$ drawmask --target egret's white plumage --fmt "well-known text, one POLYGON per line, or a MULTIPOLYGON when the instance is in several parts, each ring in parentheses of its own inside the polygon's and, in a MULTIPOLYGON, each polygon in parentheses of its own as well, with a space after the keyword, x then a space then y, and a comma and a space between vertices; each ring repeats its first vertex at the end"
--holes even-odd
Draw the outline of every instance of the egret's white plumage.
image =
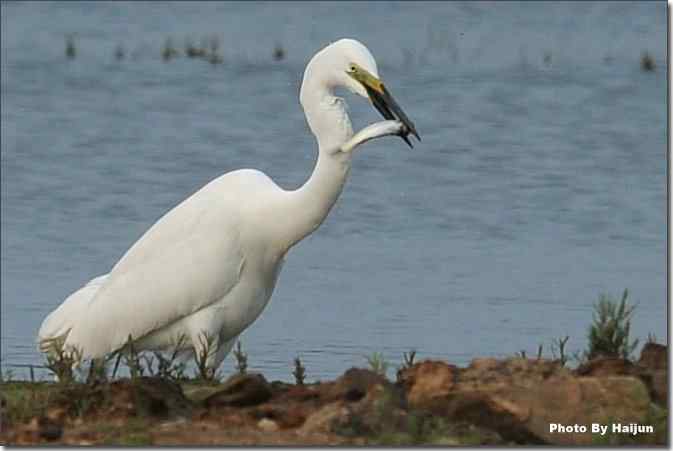
POLYGON ((212 181, 163 216, 134 244, 108 274, 96 278, 70 296, 44 320, 38 334, 41 347, 55 338, 64 338, 66 348, 78 349, 85 358, 98 358, 123 347, 131 336, 137 349, 165 349, 174 346, 181 334, 186 338, 184 345, 200 353, 204 334, 215 339, 208 362, 209 368, 216 368, 232 347, 238 335, 258 317, 270 299, 287 251, 321 224, 341 192, 350 168, 352 152, 359 144, 377 137, 403 133, 406 125, 396 119, 373 124, 354 135, 343 100, 334 95, 335 88, 344 87, 364 97, 369 97, 366 88, 347 72, 355 65, 378 78, 376 62, 366 47, 355 40, 343 39, 326 47, 313 57, 305 70, 300 97, 307 121, 318 142, 318 161, 308 181, 296 190, 286 192, 260 171, 247 169, 230 172, 212 181))

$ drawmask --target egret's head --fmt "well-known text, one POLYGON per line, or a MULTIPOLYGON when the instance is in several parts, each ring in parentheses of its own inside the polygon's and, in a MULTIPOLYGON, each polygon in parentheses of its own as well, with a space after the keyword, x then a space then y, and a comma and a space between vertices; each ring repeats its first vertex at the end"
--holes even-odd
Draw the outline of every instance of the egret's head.
POLYGON ((351 39, 341 39, 330 46, 342 57, 337 59, 339 65, 335 69, 339 84, 345 87, 355 94, 368 99, 369 95, 363 84, 362 80, 367 79, 373 82, 379 79, 377 64, 371 52, 361 42, 351 39))
POLYGON ((360 96, 370 100, 379 112, 388 120, 398 120, 406 126, 407 131, 402 137, 411 146, 406 136, 410 133, 420 139, 413 124, 395 101, 380 79, 376 62, 373 56, 366 46, 354 39, 341 39, 324 48, 316 54, 308 64, 304 77, 301 96, 303 97, 305 86, 309 92, 311 87, 306 86, 306 81, 312 78, 319 80, 328 90, 343 87, 360 96))
POLYGON ((321 50, 312 58, 307 67, 304 76, 304 81, 313 78, 318 80, 331 90, 343 87, 363 97, 368 98, 367 90, 350 75, 354 67, 359 67, 378 78, 378 71, 376 62, 370 51, 359 41, 352 39, 341 39, 332 43, 321 50))

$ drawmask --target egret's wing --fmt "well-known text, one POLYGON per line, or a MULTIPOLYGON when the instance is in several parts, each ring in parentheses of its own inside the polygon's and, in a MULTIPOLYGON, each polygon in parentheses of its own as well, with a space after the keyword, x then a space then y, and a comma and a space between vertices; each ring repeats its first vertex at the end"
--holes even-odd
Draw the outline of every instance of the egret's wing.
POLYGON ((72 328, 65 345, 80 348, 85 356, 101 356, 122 347, 130 337, 137 339, 193 313, 221 299, 238 283, 244 264, 244 257, 241 249, 237 225, 225 192, 226 186, 211 183, 166 214, 135 244, 112 270, 107 280, 87 306, 85 320, 81 320, 72 328))

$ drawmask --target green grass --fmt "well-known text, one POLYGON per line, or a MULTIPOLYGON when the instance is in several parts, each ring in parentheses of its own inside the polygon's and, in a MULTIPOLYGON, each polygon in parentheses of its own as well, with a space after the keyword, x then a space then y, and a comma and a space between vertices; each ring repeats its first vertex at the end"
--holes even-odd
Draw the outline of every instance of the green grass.
POLYGON ((54 384, 46 382, 34 382, 13 381, 0 384, 0 393, 6 402, 6 421, 9 423, 20 423, 28 421, 36 415, 43 413, 53 398, 56 390, 54 384))
POLYGON ((387 372, 389 364, 385 359, 382 353, 378 352, 374 352, 369 356, 365 356, 370 368, 373 372, 382 376, 386 377, 387 372))
POLYGON ((601 356, 608 357, 619 357, 628 360, 638 344, 638 340, 630 341, 630 334, 631 319, 635 306, 628 305, 628 290, 625 289, 620 302, 608 295, 604 294, 600 295, 599 300, 594 306, 593 323, 588 330, 589 348, 585 353, 588 360, 601 356))
POLYGON ((451 422, 441 417, 428 416, 422 413, 412 412, 407 418, 406 428, 399 430, 387 429, 367 437, 367 443, 371 445, 384 446, 421 446, 425 445, 438 446, 473 446, 490 444, 492 445, 505 443, 497 434, 466 423, 451 422))
POLYGON ((130 418, 121 428, 118 424, 100 423, 95 426, 92 431, 103 435, 101 445, 106 446, 118 445, 125 446, 135 446, 152 445, 152 436, 148 431, 154 426, 144 418, 130 418))
POLYGON ((611 419, 604 423, 610 427, 605 435, 593 434, 592 439, 592 444, 604 446, 634 445, 639 446, 664 445, 668 444, 668 438, 667 434, 668 426, 668 410, 651 403, 649 409, 645 418, 640 425, 651 425, 654 429, 654 433, 641 433, 634 435, 612 432, 612 423, 618 423, 611 419))

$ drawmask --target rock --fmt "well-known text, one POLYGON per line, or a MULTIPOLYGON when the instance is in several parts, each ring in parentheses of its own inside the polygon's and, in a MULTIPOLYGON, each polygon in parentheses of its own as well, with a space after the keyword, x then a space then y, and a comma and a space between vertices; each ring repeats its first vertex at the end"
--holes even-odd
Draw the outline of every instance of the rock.
MULTIPOLYGON (((6 425, 7 423, 7 402, 5 398, 0 393, 0 425, 6 425)), ((3 428, 0 428, 0 432, 1 430, 3 428)))
POLYGON ((650 395, 653 401, 661 406, 666 407, 668 400, 668 376, 667 371, 663 370, 655 370, 657 371, 645 372, 638 374, 647 387, 650 395))
POLYGON ((607 376, 630 375, 639 377, 646 384, 650 396, 654 402, 665 406, 668 398, 667 361, 667 346, 655 343, 646 343, 641 352, 640 358, 636 366, 626 359, 605 357, 593 359, 583 364, 575 370, 575 375, 584 376, 603 377, 607 376))
POLYGON ((591 433, 556 434, 549 431, 550 423, 589 425, 593 423, 605 424, 620 423, 644 423, 647 416, 650 402, 646 387, 638 378, 626 376, 611 376, 609 377, 588 377, 552 379, 533 392, 535 398, 527 400, 528 404, 535 413, 525 428, 546 442, 560 445, 591 444, 594 439, 591 433))
POLYGON ((352 417, 355 421, 351 421, 351 429, 377 434, 387 430, 408 430, 406 409, 407 405, 406 398, 403 390, 398 387, 391 385, 382 385, 378 384, 371 387, 364 398, 359 402, 350 404, 352 411, 352 417))
POLYGON ((589 425, 593 423, 644 423, 648 411, 649 399, 646 387, 637 377, 627 376, 578 377, 555 361, 514 358, 500 361, 480 360, 463 369, 441 362, 420 362, 405 371, 402 383, 406 387, 409 404, 412 408, 424 410, 444 417, 451 421, 467 421, 478 426, 493 430, 505 439, 519 443, 568 445, 577 444, 591 444, 593 439, 591 433, 556 434, 550 432, 550 423, 589 425))
POLYGON ((48 441, 54 441, 60 439, 63 434, 63 427, 62 423, 56 422, 46 417, 43 416, 38 419, 39 435, 40 437, 48 441))
POLYGON ((167 429, 169 430, 177 428, 187 424, 188 422, 187 418, 183 417, 174 420, 166 421, 157 424, 158 429, 167 429))
POLYGON ((668 398, 668 364, 667 347, 658 343, 647 342, 642 350, 640 358, 638 362, 637 369, 638 375, 648 388, 649 393, 653 401, 662 406, 667 406, 668 398))
POLYGON ((399 376, 399 383, 406 388, 407 399, 410 404, 418 406, 423 404, 423 400, 437 398, 447 395, 455 385, 455 380, 457 373, 457 367, 438 361, 433 361, 427 360, 414 365, 410 368, 402 371, 399 376))
MULTIPOLYGON (((439 361, 423 361, 401 371, 396 385, 370 370, 352 368, 332 383, 297 385, 278 382, 270 384, 259 374, 236 375, 219 385, 184 383, 202 401, 189 402, 180 386, 169 381, 146 378, 119 380, 97 385, 52 386, 48 403, 29 424, 12 424, 0 432, 0 440, 13 444, 101 444, 122 437, 114 431, 125 428, 134 415, 151 415, 151 442, 163 444, 193 443, 204 444, 340 444, 359 445, 392 443, 397 444, 455 445, 519 443, 523 444, 590 445, 597 439, 589 433, 550 433, 550 424, 581 425, 622 423, 654 424, 655 435, 639 437, 647 443, 664 444, 667 439, 663 426, 668 412, 652 404, 651 399, 666 406, 668 389, 661 348, 650 348, 636 365, 617 359, 597 359, 573 372, 554 361, 514 358, 503 360, 475 359, 465 369, 439 361)), ((148 440, 144 432, 137 436, 130 434, 123 439, 148 440)))
POLYGON ((12 442, 19 445, 32 444, 38 443, 43 440, 50 441, 54 441, 60 439, 63 434, 63 428, 62 424, 57 423, 44 416, 36 416, 26 425, 18 429, 14 435, 12 442))
POLYGON ((581 376, 591 376, 596 377, 609 376, 632 375, 636 373, 636 368, 634 364, 626 359, 610 357, 600 357, 583 363, 575 370, 575 374, 581 376))
POLYGON ((299 427, 305 422, 306 418, 314 412, 325 403, 320 401, 321 395, 316 386, 302 385, 292 385, 283 388, 278 391, 274 389, 272 398, 267 402, 262 404, 250 413, 257 419, 267 418, 276 422, 280 429, 291 429, 299 427))
POLYGON ((205 407, 222 406, 229 406, 240 407, 256 405, 265 402, 271 398, 272 394, 271 388, 266 380, 261 374, 251 373, 247 374, 238 374, 231 376, 228 380, 224 382, 222 388, 215 393, 207 397, 204 401, 205 407))
POLYGON ((47 408, 46 417, 50 420, 61 424, 64 422, 67 415, 67 410, 62 407, 53 407, 48 409, 47 408))
POLYGON ((365 397, 370 388, 376 385, 384 385, 389 386, 393 385, 382 376, 370 370, 358 368, 351 368, 336 380, 334 384, 324 384, 321 391, 323 391, 325 400, 335 400, 342 399, 351 402, 358 401, 365 397))
POLYGON ((638 366, 652 370, 667 370, 668 362, 667 347, 658 343, 648 342, 643 347, 640 358, 638 362, 638 366))
POLYGON ((274 393, 279 392, 284 392, 290 390, 295 387, 301 387, 304 385, 296 385, 277 380, 275 380, 269 383, 272 390, 274 393))
POLYGON ((182 384, 182 388, 184 393, 186 397, 196 404, 201 404, 205 399, 221 390, 221 387, 218 385, 197 383, 197 384, 187 382, 182 384))
MULTIPOLYGON (((306 415, 306 420, 299 430, 303 433, 335 433, 341 436, 356 438, 380 432, 385 428, 389 430, 405 425, 406 413, 404 409, 406 402, 403 389, 394 385, 382 376, 366 369, 351 368, 333 383, 326 383, 316 387, 317 391, 322 392, 320 400, 329 404, 317 405, 317 409, 310 412, 306 415)), ((316 405, 311 400, 308 405, 316 405)))
POLYGON ((267 418, 263 418, 257 423, 257 427, 262 430, 266 432, 274 432, 279 430, 279 428, 278 424, 274 421, 267 418))
POLYGON ((140 377, 133 379, 122 379, 103 384, 71 384, 54 390, 47 413, 50 418, 57 419, 69 417, 75 420, 79 417, 108 416, 122 419, 138 415, 138 414, 159 417, 179 415, 190 412, 192 404, 184 395, 180 385, 170 380, 156 377, 140 377))
POLYGON ((343 401, 335 401, 324 406, 310 415, 299 429, 300 434, 314 433, 316 432, 327 433, 331 432, 334 427, 338 427, 339 424, 344 424, 349 422, 351 413, 349 409, 345 407, 343 401))
POLYGON ((319 389, 315 387, 311 386, 303 385, 294 385, 285 390, 281 392, 279 399, 283 399, 289 401, 297 401, 301 402, 312 401, 318 401, 321 395, 319 389))
POLYGON ((498 360, 494 358, 477 358, 472 360, 468 367, 476 371, 487 371, 492 369, 498 366, 498 360))
MULTIPOLYGON (((190 410, 192 406, 190 401, 185 397, 179 384, 168 379, 156 377, 142 377, 134 380, 125 380, 119 381, 127 384, 128 388, 131 392, 136 413, 158 417, 179 416, 184 414, 190 410)), ((114 386, 116 382, 111 383, 114 386)))

